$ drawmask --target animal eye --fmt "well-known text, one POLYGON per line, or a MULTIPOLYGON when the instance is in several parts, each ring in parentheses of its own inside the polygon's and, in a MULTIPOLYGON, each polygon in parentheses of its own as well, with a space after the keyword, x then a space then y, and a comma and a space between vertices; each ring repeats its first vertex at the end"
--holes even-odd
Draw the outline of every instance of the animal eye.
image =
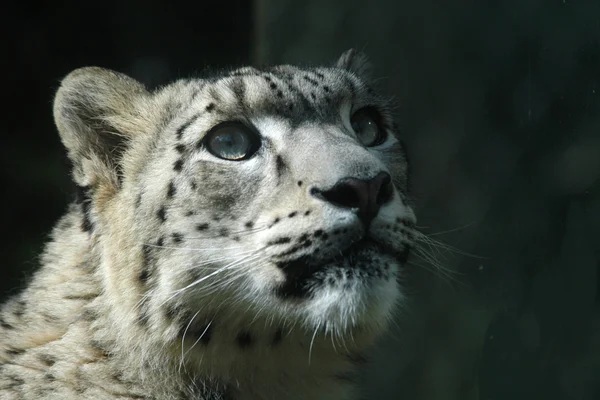
POLYGON ((259 149, 260 141, 257 134, 247 127, 240 123, 225 123, 217 126, 209 132, 203 141, 205 146, 209 152, 215 156, 226 160, 237 161, 243 160, 252 156, 259 149))
POLYGON ((351 118, 351 124, 354 131, 363 145, 369 147, 378 145, 384 142, 386 138, 385 132, 380 125, 380 115, 375 109, 368 107, 356 111, 351 118))

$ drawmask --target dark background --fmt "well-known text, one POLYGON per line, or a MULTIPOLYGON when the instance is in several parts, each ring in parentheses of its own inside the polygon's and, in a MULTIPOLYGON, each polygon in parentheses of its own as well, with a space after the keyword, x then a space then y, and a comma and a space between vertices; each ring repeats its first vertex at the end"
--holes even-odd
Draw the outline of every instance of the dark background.
POLYGON ((65 156, 52 121, 52 98, 61 78, 76 67, 93 64, 124 72, 152 87, 211 68, 252 63, 298 62, 304 64, 331 63, 349 46, 364 50, 372 60, 380 89, 398 100, 397 115, 413 166, 413 191, 422 232, 449 246, 422 246, 425 255, 414 253, 411 291, 415 306, 403 311, 396 328, 373 354, 374 364, 365 377, 366 394, 373 399, 457 400, 552 399, 600 400, 600 0, 563 0, 447 1, 268 0, 184 2, 114 1, 93 2, 7 4, 3 11, 4 120, 0 154, 3 189, 2 214, 3 277, 0 289, 4 295, 14 292, 37 265, 37 258, 47 234, 72 197, 65 156))

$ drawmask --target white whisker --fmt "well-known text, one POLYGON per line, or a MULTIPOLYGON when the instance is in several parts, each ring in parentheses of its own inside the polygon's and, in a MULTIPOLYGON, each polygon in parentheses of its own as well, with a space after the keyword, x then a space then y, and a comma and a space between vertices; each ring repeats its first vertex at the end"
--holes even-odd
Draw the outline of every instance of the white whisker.
POLYGON ((316 327, 314 332, 310 343, 309 350, 308 365, 312 364, 311 363, 312 354, 312 350, 315 338, 318 332, 320 326, 320 322, 316 327))
MULTIPOLYGON (((189 349, 185 352, 184 356, 188 354, 203 337, 206 333, 210 327, 213 321, 212 319, 207 325, 206 327, 202 333, 196 340, 189 349)), ((183 362, 183 359, 182 360, 183 362)))
POLYGON ((182 367, 183 365, 184 367, 184 355, 185 357, 184 350, 184 343, 185 337, 189 328, 198 314, 199 314, 200 310, 193 315, 193 316, 190 320, 190 321, 187 325, 182 336, 181 343, 181 359, 179 369, 180 372, 182 367))
POLYGON ((215 251, 232 250, 236 250, 244 247, 243 246, 227 247, 221 247, 199 248, 190 247, 168 246, 161 246, 153 244, 146 243, 145 245, 149 247, 164 249, 174 250, 189 251, 215 251))

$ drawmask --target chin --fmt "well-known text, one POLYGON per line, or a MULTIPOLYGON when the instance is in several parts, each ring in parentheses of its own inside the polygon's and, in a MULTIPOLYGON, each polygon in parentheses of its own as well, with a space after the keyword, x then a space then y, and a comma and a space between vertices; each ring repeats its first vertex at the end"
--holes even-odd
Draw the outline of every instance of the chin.
POLYGON ((404 264, 394 252, 388 252, 379 245, 373 242, 360 243, 323 264, 308 260, 298 260, 283 267, 284 271, 288 268, 295 279, 289 279, 278 288, 278 297, 285 303, 284 312, 288 315, 296 315, 310 329, 318 329, 326 332, 344 336, 361 333, 367 336, 373 336, 385 330, 396 307, 403 297, 397 277, 404 264))

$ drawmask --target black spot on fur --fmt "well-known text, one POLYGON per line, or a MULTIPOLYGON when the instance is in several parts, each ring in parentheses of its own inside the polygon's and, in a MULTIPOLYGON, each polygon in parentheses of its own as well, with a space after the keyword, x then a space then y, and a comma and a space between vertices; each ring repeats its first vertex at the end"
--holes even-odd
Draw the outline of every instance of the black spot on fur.
POLYGON ((144 284, 149 280, 150 274, 150 273, 147 267, 145 265, 140 272, 138 278, 141 283, 144 284))
POLYGON ((237 343, 240 348, 245 349, 251 347, 253 343, 253 339, 249 332, 245 331, 242 331, 237 335, 236 340, 237 343))
POLYGON ((140 283, 146 283, 149 277, 150 273, 149 271, 152 260, 151 254, 152 250, 151 246, 147 245, 142 245, 142 256, 143 260, 142 265, 142 269, 139 276, 140 283))
POLYGON ((229 233, 227 229, 225 228, 221 228, 219 232, 219 236, 223 237, 227 237, 229 233))
POLYGON ((124 383, 125 382, 125 378, 123 372, 121 371, 117 371, 112 374, 112 378, 116 381, 120 383, 124 383))
POLYGON ((8 355, 12 356, 16 356, 21 354, 25 352, 25 350, 23 349, 10 347, 5 350, 8 355))
POLYGON ((87 308, 83 310, 81 316, 82 320, 87 321, 93 321, 97 319, 98 317, 97 313, 92 310, 88 308, 87 308))
POLYGON ((175 185, 173 181, 171 181, 168 186, 167 194, 167 198, 171 198, 175 195, 176 191, 175 185))
POLYGON ((42 363, 44 365, 48 367, 49 367, 55 364, 56 360, 57 359, 53 356, 48 354, 40 354, 38 358, 42 363))
POLYGON ((280 218, 278 217, 276 217, 273 221, 272 225, 274 225, 278 223, 279 221, 280 223, 280 218))
POLYGON ((157 241, 156 246, 161 247, 164 245, 164 239, 161 235, 161 237, 159 237, 157 241))
POLYGON ((297 182, 297 183, 300 188, 303 184, 303 180, 302 182, 301 180, 297 182))
POLYGON ((169 305, 166 305, 164 311, 165 311, 165 315, 169 320, 173 320, 177 319, 182 312, 181 308, 179 306, 171 304, 167 304, 169 305))
POLYGON ((17 301, 13 310, 13 315, 20 318, 25 312, 26 307, 26 303, 24 300, 20 300, 18 301, 17 301))
POLYGON ((200 114, 196 114, 181 126, 177 129, 176 134, 178 140, 182 140, 181 139, 186 129, 193 123, 198 119, 199 115, 200 114))
POLYGON ((199 231, 204 231, 208 229, 209 228, 209 224, 207 223, 201 223, 196 225, 196 230, 199 231))
POLYGON ((290 243, 291 242, 291 238, 289 237, 282 237, 277 239, 276 239, 267 243, 267 245, 274 245, 290 243))
POLYGON ((215 108, 215 104, 213 103, 209 103, 205 108, 206 111, 208 112, 212 112, 215 108))
POLYGON ((136 199, 135 206, 137 208, 139 208, 141 204, 142 199, 142 195, 143 194, 139 193, 136 199))
POLYGON ((317 230, 312 234, 316 237, 322 236, 324 232, 322 229, 319 229, 317 230))
POLYGON ((103 342, 96 340, 91 340, 89 343, 90 347, 94 350, 100 353, 102 357, 106 358, 110 358, 111 357, 111 353, 108 349, 108 348, 103 342))
POLYGON ((166 220, 166 211, 165 206, 161 206, 157 212, 157 217, 159 218, 160 222, 165 222, 166 220))
POLYGON ((180 172, 182 170, 183 166, 183 161, 182 159, 178 159, 173 165, 173 169, 178 172, 180 172))
POLYGON ((24 380, 18 377, 11 375, 5 374, 7 375, 2 375, 11 380, 10 384, 7 385, 2 388, 12 388, 23 385, 25 382, 24 380))
POLYGON ((318 82, 310 77, 311 76, 306 75, 302 78, 308 82, 312 84, 314 87, 318 86, 318 82))
POLYGON ((185 150, 185 146, 181 144, 177 144, 175 148, 178 153, 182 154, 185 150))
POLYGON ((1 327, 5 329, 10 330, 14 329, 14 326, 13 326, 7 322, 2 318, 0 318, 0 327, 1 327))
POLYGON ((292 218, 296 216, 297 214, 297 212, 295 211, 293 212, 292 212, 288 214, 288 218, 292 218))
POLYGON ((44 375, 44 379, 47 381, 51 382, 56 380, 55 376, 54 375, 50 373, 47 373, 44 375))
POLYGON ((311 212, 312 211, 308 210, 304 213, 304 216, 308 216, 311 212))
POLYGON ((249 221, 245 223, 245 227, 248 228, 252 228, 254 225, 255 224, 251 221, 249 221))
POLYGON ((183 236, 181 233, 175 232, 171 235, 174 243, 177 244, 181 243, 183 240, 183 236))
POLYGON ((91 192, 91 187, 87 186, 77 186, 76 201, 80 204, 82 208, 83 218, 81 225, 81 229, 86 232, 91 232, 93 229, 93 224, 91 221, 91 207, 92 203, 91 192))
POLYGON ((191 189, 195 191, 197 188, 197 184, 195 180, 190 180, 190 185, 191 189))
POLYGON ((276 171, 278 179, 282 179, 281 178, 286 171, 287 169, 287 167, 283 159, 279 154, 276 159, 276 171))
POLYGON ((229 84, 235 96, 238 103, 238 107, 243 110, 244 115, 247 111, 247 106, 245 101, 246 93, 245 81, 241 78, 236 78, 229 84))

